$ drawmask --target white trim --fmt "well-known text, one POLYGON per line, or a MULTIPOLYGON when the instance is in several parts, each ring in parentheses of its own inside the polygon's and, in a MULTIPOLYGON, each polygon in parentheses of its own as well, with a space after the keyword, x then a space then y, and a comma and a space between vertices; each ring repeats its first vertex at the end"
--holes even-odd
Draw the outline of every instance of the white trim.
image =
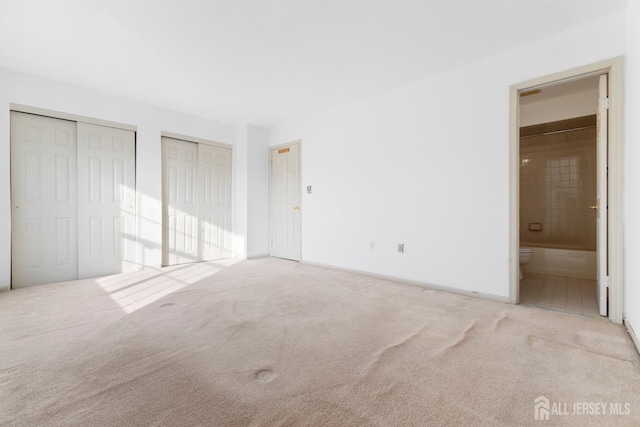
POLYGON ((609 205, 608 239, 609 267, 609 319, 615 323, 622 323, 624 315, 624 246, 623 209, 623 176, 624 154, 624 115, 623 58, 616 58, 609 69, 609 149, 608 153, 609 159, 608 191, 609 205))
POLYGON ((104 120, 75 114, 67 113, 14 103, 10 103, 10 111, 14 111, 60 119, 97 125, 108 127, 137 132, 137 126, 104 120))
POLYGON ((170 132, 161 131, 161 138, 164 137, 196 143, 199 143, 212 146, 217 146, 217 147, 233 149, 233 145, 218 142, 195 137, 188 136, 170 132))
POLYGON ((510 131, 509 136, 510 140, 509 151, 509 260, 509 295, 508 299, 510 304, 518 304, 519 300, 519 207, 519 126, 519 90, 515 87, 511 85, 510 92, 510 131))
POLYGON ((301 260, 300 263, 307 265, 320 267, 364 276, 384 280, 420 287, 433 290, 446 292, 454 294, 490 300, 502 303, 509 303, 508 298, 496 295, 464 290, 443 286, 437 285, 430 283, 377 274, 365 271, 339 267, 325 264, 301 260))
POLYGON ((637 351, 640 353, 640 341, 635 333, 634 329, 633 328, 629 322, 628 319, 624 318, 624 324, 635 346, 637 351))
POLYGON ((623 299, 624 285, 622 200, 623 178, 624 119, 623 104, 623 57, 617 57, 581 67, 516 84, 510 87, 510 126, 509 185, 510 189, 509 226, 509 302, 516 305, 519 300, 519 278, 518 274, 519 260, 519 206, 518 186, 519 180, 519 92, 525 91, 582 77, 605 73, 609 74, 609 96, 610 100, 609 121, 609 178, 608 182, 609 206, 609 233, 608 237, 609 267, 609 320, 615 323, 623 323, 623 299))

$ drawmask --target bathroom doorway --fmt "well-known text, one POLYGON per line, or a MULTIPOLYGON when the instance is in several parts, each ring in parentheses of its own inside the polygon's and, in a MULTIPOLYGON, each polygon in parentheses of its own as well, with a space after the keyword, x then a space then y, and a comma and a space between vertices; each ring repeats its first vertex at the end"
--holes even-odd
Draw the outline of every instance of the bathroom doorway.
POLYGON ((559 78, 550 77, 512 87, 511 196, 511 302, 592 317, 608 316, 615 322, 621 315, 621 307, 612 305, 610 283, 611 267, 617 268, 619 236, 610 236, 610 230, 616 230, 620 200, 618 182, 622 160, 619 155, 618 112, 610 119, 612 98, 617 92, 617 74, 611 86, 612 67, 581 72, 559 78), (616 165, 616 170, 611 181, 612 162, 616 165), (615 215, 612 222, 607 217, 612 211, 615 215))
MULTIPOLYGON (((520 93, 520 163, 519 180, 520 242, 519 246, 520 280, 520 303, 590 316, 601 315, 599 301, 605 302, 598 292, 598 234, 598 181, 599 161, 604 162, 606 171, 606 155, 602 159, 598 154, 598 106, 600 98, 606 98, 606 91, 599 95, 599 82, 607 75, 598 75, 520 93)), ((606 303, 603 311, 606 316, 606 303)))

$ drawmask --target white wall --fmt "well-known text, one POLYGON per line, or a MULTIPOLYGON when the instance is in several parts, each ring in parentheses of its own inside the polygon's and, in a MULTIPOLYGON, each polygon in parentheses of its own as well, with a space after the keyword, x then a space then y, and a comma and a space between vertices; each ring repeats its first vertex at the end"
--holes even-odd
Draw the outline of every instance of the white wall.
POLYGON ((640 171, 638 165, 640 161, 640 108, 640 5, 638 1, 630 1, 628 6, 627 23, 626 92, 626 128, 624 193, 625 213, 625 297, 624 295, 626 321, 634 328, 636 335, 640 334, 640 265, 638 261, 640 257, 640 213, 640 171))
POLYGON ((598 87, 592 90, 580 92, 573 94, 556 97, 544 100, 527 103, 521 103, 520 110, 520 126, 523 127, 537 124, 546 123, 578 117, 597 114, 598 87))
POLYGON ((385 94, 367 99, 294 123, 285 124, 272 132, 271 145, 302 139, 302 187, 313 185, 313 195, 303 194, 302 260, 434 284, 464 291, 474 291, 503 298, 508 297, 509 249, 509 88, 511 84, 625 54, 625 15, 615 15, 430 78, 385 94), (405 243, 405 254, 396 253, 397 243, 405 243), (375 240, 375 251, 369 248, 375 240))
POLYGON ((246 257, 247 251, 247 240, 245 237, 247 233, 247 214, 248 202, 246 196, 248 188, 247 176, 248 164, 248 125, 241 125, 237 127, 237 138, 233 153, 233 171, 232 194, 233 192, 232 222, 234 231, 232 244, 234 253, 242 258, 246 257))
POLYGON ((252 259, 269 255, 269 138, 269 130, 254 126, 248 126, 248 158, 247 179, 248 183, 247 194, 248 205, 247 214, 247 256, 252 259))
MULTIPOLYGON (((235 126, 163 109, 76 87, 7 70, 0 69, 0 290, 8 289, 10 281, 11 252, 10 183, 10 104, 14 103, 137 126, 136 149, 139 231, 138 259, 141 264, 149 266, 161 265, 161 155, 160 134, 164 131, 236 145, 237 130, 235 126)), ((246 194, 242 187, 235 189, 234 199, 246 199, 246 194)), ((240 160, 239 165, 234 164, 236 174, 247 174, 240 160)), ((234 159, 239 160, 238 154, 234 148, 234 159)), ((240 234, 235 228, 233 234, 240 234)), ((241 233, 240 241, 246 234, 241 233)), ((234 212, 239 208, 234 206, 234 212)))
POLYGON ((268 239, 269 235, 269 182, 268 178, 269 170, 268 158, 269 154, 269 130, 251 125, 244 124, 237 127, 237 140, 234 155, 234 205, 233 222, 235 226, 233 245, 235 254, 240 257, 258 258, 269 255, 268 239))

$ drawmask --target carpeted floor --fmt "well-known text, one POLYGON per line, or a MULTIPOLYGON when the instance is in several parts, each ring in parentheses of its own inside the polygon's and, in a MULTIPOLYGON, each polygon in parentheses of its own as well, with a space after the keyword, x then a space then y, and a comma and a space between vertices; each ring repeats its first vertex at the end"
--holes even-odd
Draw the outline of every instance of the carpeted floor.
POLYGON ((276 259, 265 259, 239 262, 203 263, 117 276, 21 289, 0 294, 0 426, 294 426, 555 425, 640 425, 640 365, 638 355, 624 328, 601 319, 592 319, 472 298, 276 259), (534 400, 541 395, 549 399, 550 421, 534 420, 534 400))

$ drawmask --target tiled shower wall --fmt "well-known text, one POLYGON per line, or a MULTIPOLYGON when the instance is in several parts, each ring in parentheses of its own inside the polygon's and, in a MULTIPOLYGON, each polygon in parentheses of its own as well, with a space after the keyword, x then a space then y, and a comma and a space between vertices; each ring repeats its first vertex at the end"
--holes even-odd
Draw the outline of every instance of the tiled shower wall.
POLYGON ((596 211, 588 208, 596 203, 596 138, 595 115, 579 118, 521 128, 520 151, 520 246, 526 246, 580 250, 596 250, 596 211))

